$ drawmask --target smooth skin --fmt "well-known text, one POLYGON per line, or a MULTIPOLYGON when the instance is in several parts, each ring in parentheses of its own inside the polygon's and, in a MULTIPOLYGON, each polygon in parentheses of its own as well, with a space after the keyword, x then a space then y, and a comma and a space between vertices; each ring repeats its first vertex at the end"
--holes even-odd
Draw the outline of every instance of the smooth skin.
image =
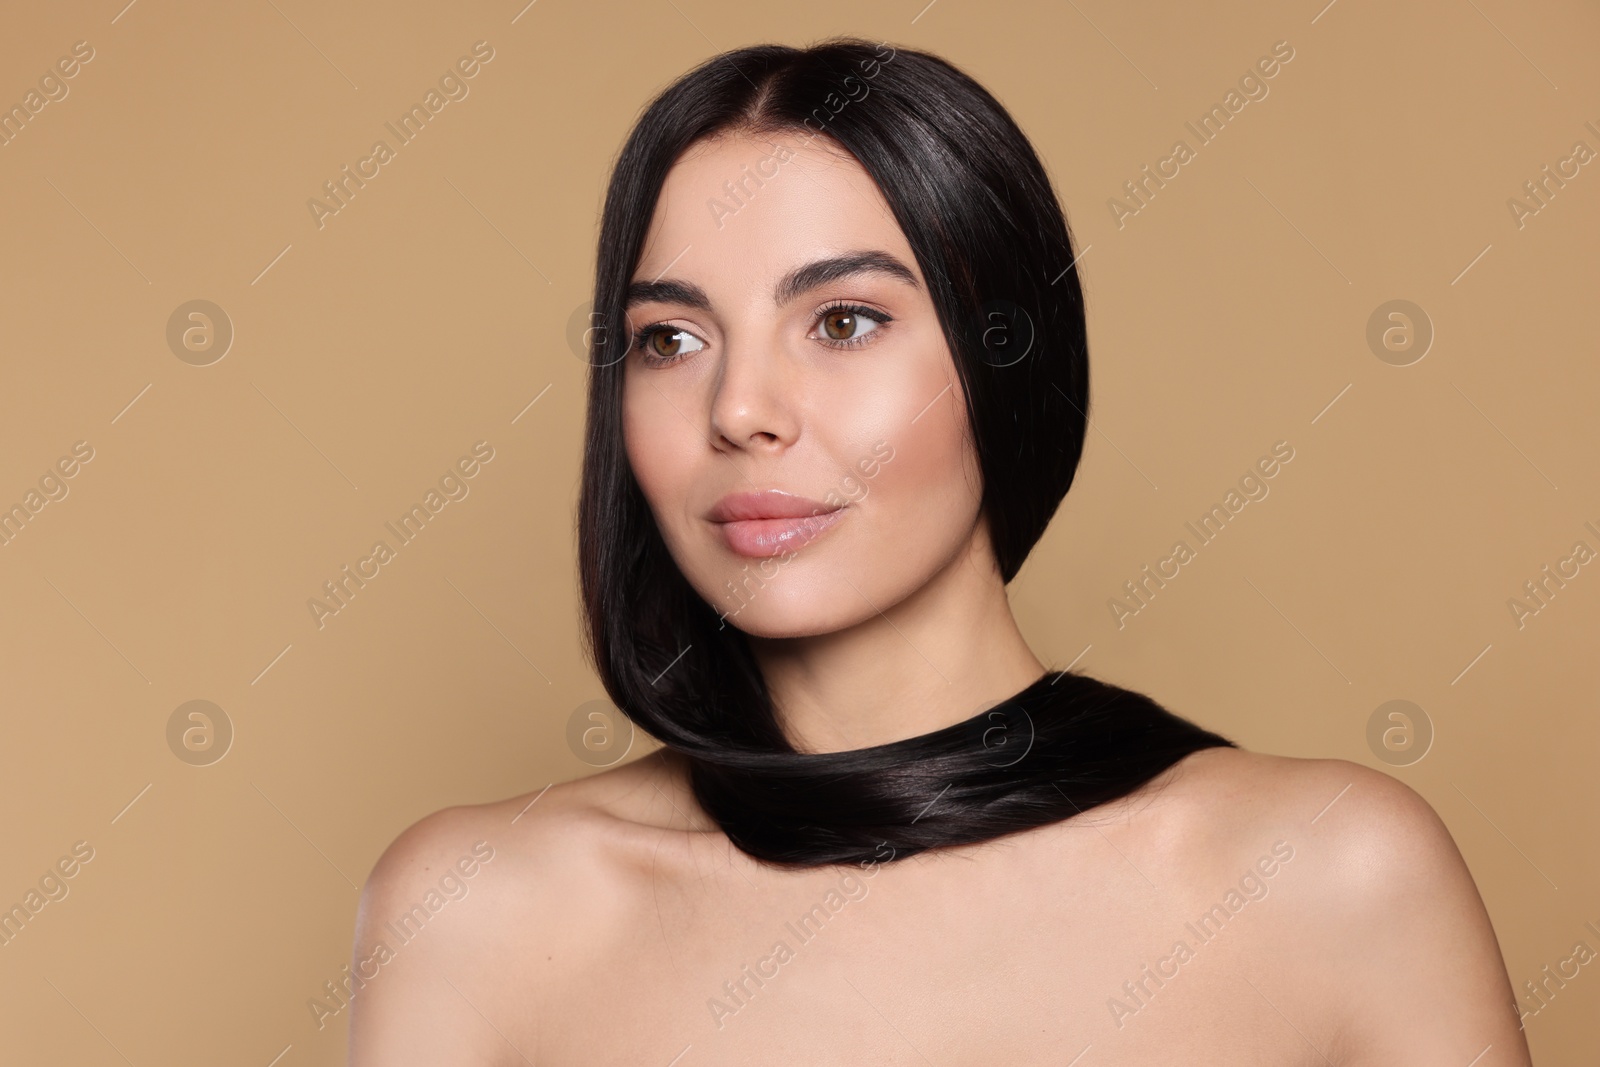
MULTIPOLYGON (((1192 755, 1134 794, 1074 818, 989 842, 886 862, 789 872, 765 868, 737 850, 693 800, 682 758, 662 749, 614 769, 500 802, 441 810, 407 829, 380 858, 361 895, 353 965, 364 981, 349 1007, 351 1065, 855 1064, 1254 1065, 1509 1067, 1530 1063, 1500 951, 1476 887, 1447 830, 1423 798, 1391 777, 1342 760, 1296 760, 1217 748, 1192 755), (422 931, 402 942, 392 923, 421 905, 422 931)), ((786 731, 803 750, 838 751, 914 736, 969 717, 1045 672, 1017 629, 978 508, 980 484, 953 365, 915 259, 880 192, 860 165, 823 137, 735 135, 697 144, 670 172, 634 281, 678 283, 629 309, 642 343, 625 364, 624 427, 629 459, 675 561, 698 593, 749 635, 786 731), (724 493, 772 488, 851 501, 839 521, 758 583, 703 516, 724 493), (781 285, 807 264, 866 251, 889 257, 816 286, 781 285), (724 184, 763 162, 765 179, 732 211, 724 184), (894 454, 866 477, 860 464, 881 440, 894 454)))

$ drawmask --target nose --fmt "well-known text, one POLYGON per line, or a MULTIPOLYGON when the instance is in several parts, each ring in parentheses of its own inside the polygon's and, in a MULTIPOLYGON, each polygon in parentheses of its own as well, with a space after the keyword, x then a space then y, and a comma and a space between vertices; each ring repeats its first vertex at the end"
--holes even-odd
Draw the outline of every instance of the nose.
POLYGON ((799 380, 792 362, 775 342, 735 343, 730 338, 718 369, 710 406, 711 436, 719 449, 752 452, 780 451, 793 443, 799 431, 799 380))

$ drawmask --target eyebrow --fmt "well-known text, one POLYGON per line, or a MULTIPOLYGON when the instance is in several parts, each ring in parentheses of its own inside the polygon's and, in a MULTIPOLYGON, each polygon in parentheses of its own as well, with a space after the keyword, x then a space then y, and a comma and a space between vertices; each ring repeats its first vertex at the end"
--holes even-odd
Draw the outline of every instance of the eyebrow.
MULTIPOLYGON (((775 304, 782 305, 809 291, 843 279, 872 274, 895 278, 915 289, 921 288, 914 272, 895 256, 882 250, 867 250, 846 253, 817 260, 790 271, 776 285, 773 295, 775 304)), ((670 280, 660 281, 637 281, 629 284, 624 307, 653 302, 677 304, 704 311, 712 310, 711 302, 705 291, 693 283, 670 280)))

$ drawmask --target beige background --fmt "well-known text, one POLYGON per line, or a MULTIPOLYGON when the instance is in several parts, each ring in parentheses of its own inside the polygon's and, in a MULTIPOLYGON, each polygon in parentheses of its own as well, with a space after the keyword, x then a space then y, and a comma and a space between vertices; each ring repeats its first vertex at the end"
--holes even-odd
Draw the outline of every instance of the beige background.
MULTIPOLYGON (((1580 140, 1600 151, 1599 15, 1580 2, 1232 3, 1220 12, 1156 3, 783 5, 683 1, 324 5, 301 0, 208 4, 116 1, 16 7, 0 40, 0 104, 11 105, 80 39, 96 54, 0 153, 4 386, 0 391, 0 505, 17 504, 78 440, 95 455, 0 553, 2 905, 11 906, 80 839, 95 855, 0 955, 0 1031, 18 1062, 341 1064, 344 1014, 318 1033, 306 1003, 347 962, 357 888, 388 841, 423 814, 590 773, 565 740, 570 713, 602 692, 578 653, 573 524, 585 381, 566 329, 589 295, 598 215, 609 162, 649 96, 714 50, 851 32, 940 53, 968 69, 1011 109, 1046 161, 1083 250, 1095 384, 1095 424, 1077 486, 1011 590, 1026 632, 1040 656, 1136 687, 1256 750, 1385 765, 1366 740, 1369 716, 1391 698, 1416 702, 1436 733, 1421 761, 1389 769, 1437 807, 1476 873, 1518 990, 1600 926, 1595 720, 1600 564, 1590 563, 1519 630, 1506 602, 1581 539, 1599 551, 1594 307, 1600 163, 1590 163, 1519 229, 1506 202, 1580 140), (1220 537, 1120 630, 1106 603, 1280 439, 1296 456, 1220 537), (480 440, 495 456, 420 536, 319 630, 306 604, 480 440), (1280 39, 1296 54, 1220 136, 1119 230, 1106 202, 1171 144, 1280 39), (481 39, 495 50, 468 87, 320 230, 306 204, 481 39), (1368 316, 1394 298, 1420 304, 1437 334, 1422 361, 1397 368, 1368 349, 1368 316), (194 298, 218 303, 237 333, 224 359, 193 367, 168 349, 167 319, 194 298), (167 747, 168 718, 189 699, 215 701, 236 730, 223 760, 192 767, 167 747)), ((1590 965, 1527 1025, 1540 1063, 1593 1056, 1600 965, 1590 965)))

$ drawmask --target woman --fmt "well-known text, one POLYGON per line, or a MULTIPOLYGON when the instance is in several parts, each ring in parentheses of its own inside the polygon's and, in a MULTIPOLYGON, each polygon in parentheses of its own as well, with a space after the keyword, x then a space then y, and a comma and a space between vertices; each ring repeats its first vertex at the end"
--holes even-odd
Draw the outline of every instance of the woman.
POLYGON ((407 830, 382 857, 363 892, 350 988, 352 1064, 1150 1064, 1508 1065, 1529 1062, 1495 937, 1470 875, 1434 811, 1403 784, 1354 764, 1251 755, 1135 693, 1042 665, 1017 630, 1005 590, 1068 490, 1082 450, 1088 402, 1084 313, 1069 233, 1042 166, 1020 130, 987 91, 937 56, 839 38, 808 49, 760 46, 716 56, 666 89, 639 120, 615 166, 601 223, 579 539, 590 652, 614 702, 666 747, 618 768, 503 802, 440 811, 407 830))

